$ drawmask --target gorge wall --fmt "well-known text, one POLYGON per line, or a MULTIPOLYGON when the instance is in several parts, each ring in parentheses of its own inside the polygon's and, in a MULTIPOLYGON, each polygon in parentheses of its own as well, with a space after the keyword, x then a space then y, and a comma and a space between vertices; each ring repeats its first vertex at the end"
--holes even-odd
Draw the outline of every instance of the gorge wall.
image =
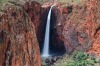
MULTIPOLYGON (((24 6, 24 9, 27 14, 28 14, 32 21, 35 26, 36 34, 40 45, 41 53, 42 53, 43 48, 43 44, 45 31, 46 25, 47 17, 50 7, 50 6, 46 8, 41 7, 41 6, 38 2, 32 1, 34 2, 26 2, 24 6)), ((50 50, 51 54, 53 52, 62 52, 60 51, 65 52, 63 40, 62 42, 60 39, 58 41, 58 35, 56 27, 57 28, 56 26, 58 22, 59 17, 58 19, 57 15, 58 16, 56 13, 56 12, 60 13, 58 9, 55 7, 52 11, 51 17, 51 21, 50 34, 50 50)), ((60 17, 60 14, 59 15, 60 17)))
POLYGON ((100 41, 97 39, 100 39, 100 19, 99 21, 100 17, 100 6, 99 8, 100 1, 98 0, 91 0, 89 1, 87 0, 86 3, 80 6, 76 5, 73 4, 73 9, 72 13, 67 15, 67 19, 65 24, 64 26, 63 33, 63 37, 65 45, 67 48, 67 50, 72 51, 74 50, 85 51, 92 53, 95 53, 96 55, 100 55, 100 52, 97 50, 100 48, 98 48, 100 45, 100 41))
POLYGON ((41 66, 40 59, 40 50, 38 44, 39 44, 37 40, 37 38, 35 32, 35 28, 33 24, 28 16, 21 8, 14 5, 6 5, 5 10, 3 10, 2 14, 0 16, 0 66, 41 66))
MULTIPOLYGON (((61 52, 65 53, 63 52, 67 51, 65 52, 70 53, 74 51, 75 50, 83 51, 87 51, 91 53, 94 52, 92 53, 100 54, 98 50, 94 48, 98 48, 100 43, 99 40, 100 36, 99 31, 100 33, 100 19, 99 21, 100 8, 99 6, 100 2, 99 0, 95 0, 91 1, 91 0, 90 1, 86 0, 84 4, 84 2, 80 5, 73 3, 67 5, 69 6, 62 6, 66 4, 64 3, 56 3, 56 5, 57 6, 53 7, 51 17, 51 22, 50 35, 51 33, 50 38, 50 51, 51 53, 54 52, 52 53, 59 52, 57 53, 61 52)), ((49 9, 50 9, 51 4, 50 2, 46 3, 46 5, 44 4, 42 5, 37 2, 33 2, 35 1, 31 2, 27 2, 24 6, 24 9, 27 13, 31 19, 33 23, 34 25, 35 23, 35 27, 36 33, 39 43, 41 51, 42 52, 43 47, 43 43, 45 31, 46 22, 49 9), (34 4, 35 3, 37 4, 34 4), (42 6, 44 7, 41 7, 42 6), (35 8, 32 8, 33 7, 35 8)))
MULTIPOLYGON (((15 5, 11 6, 7 5, 0 16, 0 66, 4 65, 5 66, 41 66, 40 59, 40 52, 42 52, 43 47, 43 43, 45 31, 46 22, 49 9, 50 9, 51 3, 50 5, 48 1, 48 6, 46 7, 42 7, 43 5, 45 6, 45 4, 41 5, 41 4, 35 1, 27 1, 22 7, 16 6, 15 5), (23 6, 23 10, 22 8, 23 6)), ((100 33, 100 1, 98 0, 86 0, 84 4, 80 5, 79 5, 72 3, 73 4, 68 4, 68 6, 63 6, 66 4, 62 3, 56 3, 56 5, 57 6, 53 7, 51 16, 50 39, 50 53, 61 53, 62 51, 62 54, 66 52, 69 53, 70 53, 76 50, 81 51, 86 51, 90 53, 95 53, 95 54, 100 56, 100 33)))

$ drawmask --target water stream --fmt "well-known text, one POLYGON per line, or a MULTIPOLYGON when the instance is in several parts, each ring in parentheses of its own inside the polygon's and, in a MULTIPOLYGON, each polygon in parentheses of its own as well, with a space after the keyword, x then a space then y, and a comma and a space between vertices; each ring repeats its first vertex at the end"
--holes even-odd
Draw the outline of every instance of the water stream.
POLYGON ((42 56, 44 57, 48 57, 49 55, 49 42, 50 30, 50 23, 51 15, 51 11, 53 6, 51 6, 51 7, 48 14, 46 27, 45 36, 44 43, 43 52, 42 56))

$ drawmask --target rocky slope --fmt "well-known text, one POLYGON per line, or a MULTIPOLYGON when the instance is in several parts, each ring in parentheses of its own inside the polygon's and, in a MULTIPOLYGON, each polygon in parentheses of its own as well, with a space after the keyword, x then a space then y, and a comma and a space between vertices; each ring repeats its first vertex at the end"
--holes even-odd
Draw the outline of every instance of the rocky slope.
POLYGON ((0 17, 0 66, 40 66, 40 55, 38 43, 37 38, 35 34, 35 28, 33 24, 27 14, 19 7, 12 5, 11 6, 7 5, 6 5, 5 9, 0 17))

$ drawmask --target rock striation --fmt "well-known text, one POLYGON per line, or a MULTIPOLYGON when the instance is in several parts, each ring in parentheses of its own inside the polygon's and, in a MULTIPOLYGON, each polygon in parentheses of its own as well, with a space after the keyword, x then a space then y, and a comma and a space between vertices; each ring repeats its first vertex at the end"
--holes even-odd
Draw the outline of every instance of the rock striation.
POLYGON ((2 14, 1 16, 0 14, 0 66, 41 66, 40 59, 40 50, 38 44, 39 44, 36 36, 34 24, 32 23, 30 18, 29 17, 24 11, 22 8, 14 5, 5 5, 7 6, 3 9, 5 9, 2 14))

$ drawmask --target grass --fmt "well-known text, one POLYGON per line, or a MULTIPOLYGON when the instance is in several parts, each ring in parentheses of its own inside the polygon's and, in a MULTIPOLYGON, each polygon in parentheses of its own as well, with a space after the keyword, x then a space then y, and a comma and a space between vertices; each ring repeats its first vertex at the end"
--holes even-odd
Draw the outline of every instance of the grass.
POLYGON ((12 1, 10 0, 0 0, 0 11, 4 5, 8 3, 8 1, 12 1))
POLYGON ((8 1, 12 1, 10 0, 0 0, 0 5, 2 5, 8 3, 8 1))
POLYGON ((79 3, 83 0, 56 0, 59 2, 64 2, 71 3, 72 2, 79 3))

